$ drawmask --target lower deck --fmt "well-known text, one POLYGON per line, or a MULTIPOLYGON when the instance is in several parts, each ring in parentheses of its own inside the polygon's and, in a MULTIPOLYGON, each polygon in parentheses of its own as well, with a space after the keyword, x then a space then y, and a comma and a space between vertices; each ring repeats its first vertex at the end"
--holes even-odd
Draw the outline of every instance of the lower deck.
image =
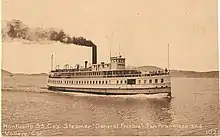
POLYGON ((97 94, 114 95, 126 95, 143 94, 166 94, 166 96, 171 96, 171 87, 155 88, 141 88, 137 89, 133 88, 122 89, 118 88, 119 89, 111 88, 83 88, 67 87, 58 87, 48 86, 49 91, 50 90, 54 90, 70 92, 79 92, 90 93, 97 94))
POLYGON ((100 88, 149 88, 170 87, 171 85, 171 77, 167 75, 165 76, 161 76, 141 77, 127 77, 107 78, 49 78, 48 80, 48 84, 49 86, 60 87, 74 87, 79 88, 83 87, 87 88, 91 88, 95 87, 100 88))
POLYGON ((171 93, 171 81, 170 76, 153 76, 151 77, 128 77, 108 78, 50 78, 48 79, 48 83, 47 85, 49 89, 58 90, 69 91, 94 93, 113 94, 150 94, 167 93, 171 93))

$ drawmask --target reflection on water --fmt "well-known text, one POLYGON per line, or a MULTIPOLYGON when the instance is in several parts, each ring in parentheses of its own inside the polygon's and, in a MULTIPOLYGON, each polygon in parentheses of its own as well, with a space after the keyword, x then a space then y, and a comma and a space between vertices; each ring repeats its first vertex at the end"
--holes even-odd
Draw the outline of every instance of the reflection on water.
POLYGON ((179 79, 181 78, 172 80, 172 90, 173 98, 162 98, 158 99, 148 98, 143 95, 117 96, 92 95, 77 93, 41 92, 16 92, 16 90, 10 91, 3 91, 3 98, 2 102, 3 106, 3 134, 5 135, 17 131, 17 133, 23 133, 44 135, 117 135, 206 135, 206 131, 213 129, 218 127, 218 80, 214 79, 179 79), (23 125, 29 126, 24 128, 15 127, 16 124, 23 125), (31 124, 33 127, 29 128, 31 124))

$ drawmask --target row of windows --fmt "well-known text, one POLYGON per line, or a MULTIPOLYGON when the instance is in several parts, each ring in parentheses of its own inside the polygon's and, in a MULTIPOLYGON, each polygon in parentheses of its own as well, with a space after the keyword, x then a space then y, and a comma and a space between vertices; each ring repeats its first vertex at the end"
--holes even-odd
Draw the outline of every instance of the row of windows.
POLYGON ((107 64, 99 64, 97 65, 93 65, 93 68, 96 68, 102 66, 104 68, 106 67, 104 66, 109 67, 111 65, 107 64))
MULTIPOLYGON (((164 79, 160 79, 160 83, 163 83, 164 81, 164 79)), ((154 82, 157 83, 158 83, 158 79, 155 79, 154 82)), ((149 83, 152 83, 152 80, 150 78, 149 83)), ((144 83, 146 83, 146 80, 144 80, 144 83)), ((141 83, 140 79, 139 82, 140 83, 141 83)))
POLYGON ((72 73, 70 72, 66 73, 62 73, 58 72, 54 73, 54 76, 98 76, 96 75, 100 76, 105 75, 103 76, 107 76, 111 75, 109 76, 116 75, 118 76, 121 75, 125 77, 126 76, 132 75, 130 76, 134 75, 132 76, 138 75, 136 76, 141 76, 141 73, 137 71, 133 70, 129 70, 127 71, 107 71, 91 72, 78 72, 72 73))
MULTIPOLYGON (((64 81, 65 84, 108 84, 108 81, 64 81)), ((64 82, 60 80, 48 80, 49 83, 57 84, 61 84, 64 82)))
MULTIPOLYGON (((110 80, 109 83, 106 79, 106 81, 64 81, 65 84, 110 84, 110 80)), ((48 80, 49 83, 60 84, 61 84, 64 82, 60 80, 48 80)), ((144 80, 143 83, 142 82, 142 80, 138 80, 138 84, 144 84, 149 83, 153 83, 153 81, 151 78, 147 83, 147 80, 144 80)), ((127 80, 117 80, 116 84, 127 84, 127 80)), ((154 79, 154 83, 158 83, 158 79, 154 79)), ((160 83, 163 83, 164 81, 164 79, 160 79, 160 83)))
POLYGON ((125 59, 112 59, 112 63, 113 62, 125 63, 125 59))

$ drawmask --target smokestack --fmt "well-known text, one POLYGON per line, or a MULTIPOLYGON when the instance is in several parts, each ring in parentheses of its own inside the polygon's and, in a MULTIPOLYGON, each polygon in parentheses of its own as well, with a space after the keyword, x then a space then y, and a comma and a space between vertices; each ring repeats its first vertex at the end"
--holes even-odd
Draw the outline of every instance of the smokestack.
POLYGON ((85 69, 87 69, 87 67, 88 61, 85 61, 85 69))
POLYGON ((94 45, 92 47, 92 64, 97 64, 97 47, 98 46, 94 45))

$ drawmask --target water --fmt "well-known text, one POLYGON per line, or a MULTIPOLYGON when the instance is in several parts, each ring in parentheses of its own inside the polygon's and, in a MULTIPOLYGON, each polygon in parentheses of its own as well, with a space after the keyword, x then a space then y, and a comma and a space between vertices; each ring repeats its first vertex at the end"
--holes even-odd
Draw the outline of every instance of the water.
MULTIPOLYGON (((41 136, 48 135, 63 135, 67 136, 76 135, 158 135, 216 135, 219 129, 219 110, 218 79, 210 78, 212 79, 174 78, 172 80, 172 99, 164 98, 148 98, 144 95, 116 96, 92 95, 80 93, 69 93, 53 92, 42 89, 39 88, 44 85, 45 79, 38 78, 38 82, 36 85, 36 78, 34 84, 30 82, 30 78, 26 78, 29 82, 29 84, 19 84, 19 80, 13 85, 13 80, 3 80, 3 88, 5 89, 2 93, 2 125, 3 135, 37 135, 41 136)), ((24 77, 23 82, 26 81, 24 77)))

